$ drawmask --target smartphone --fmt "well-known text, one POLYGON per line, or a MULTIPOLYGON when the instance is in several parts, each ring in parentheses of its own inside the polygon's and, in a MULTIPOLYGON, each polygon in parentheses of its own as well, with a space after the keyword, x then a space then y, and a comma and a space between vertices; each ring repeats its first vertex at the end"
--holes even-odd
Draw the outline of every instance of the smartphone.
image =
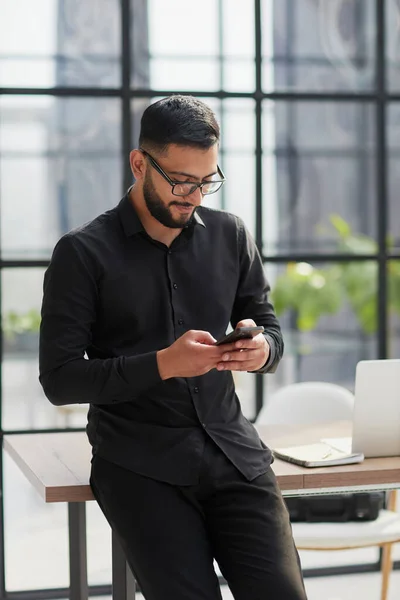
POLYGON ((220 345, 228 343, 233 343, 239 340, 252 338, 260 333, 265 331, 263 326, 253 326, 251 327, 239 327, 234 330, 230 333, 217 341, 215 345, 220 345))

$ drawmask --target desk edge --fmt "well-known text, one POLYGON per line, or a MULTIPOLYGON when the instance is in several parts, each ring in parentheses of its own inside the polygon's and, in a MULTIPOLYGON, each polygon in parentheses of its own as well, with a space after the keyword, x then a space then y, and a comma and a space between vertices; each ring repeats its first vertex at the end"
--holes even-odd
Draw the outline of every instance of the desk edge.
POLYGON ((35 490, 39 493, 43 500, 46 501, 46 488, 44 484, 30 468, 21 458, 17 451, 13 447, 6 436, 4 436, 3 441, 3 446, 4 450, 5 450, 27 478, 33 486, 35 490))

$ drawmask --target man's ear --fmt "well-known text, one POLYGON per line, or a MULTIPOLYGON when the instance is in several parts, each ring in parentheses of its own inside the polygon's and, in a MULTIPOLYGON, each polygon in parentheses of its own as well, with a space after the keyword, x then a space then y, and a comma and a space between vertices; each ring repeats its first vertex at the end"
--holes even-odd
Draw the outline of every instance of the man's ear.
POLYGON ((145 158, 142 152, 137 149, 131 151, 129 156, 131 169, 134 176, 137 181, 143 179, 146 171, 146 163, 145 158))

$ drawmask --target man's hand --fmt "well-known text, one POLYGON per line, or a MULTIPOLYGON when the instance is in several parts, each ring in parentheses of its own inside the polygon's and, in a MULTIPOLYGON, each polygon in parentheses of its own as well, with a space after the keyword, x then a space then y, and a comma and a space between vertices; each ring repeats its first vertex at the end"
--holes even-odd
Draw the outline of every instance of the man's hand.
POLYGON ((223 355, 228 351, 234 351, 234 344, 227 344, 223 346, 215 346, 216 339, 207 331, 190 330, 177 339, 171 346, 157 352, 157 360, 160 376, 163 380, 174 377, 192 377, 202 375, 217 367, 222 360, 223 355))
MULTIPOLYGON (((263 334, 261 333, 251 339, 244 339, 235 343, 230 345, 233 349, 226 348, 222 356, 222 362, 217 363, 217 370, 248 371, 256 371, 265 365, 268 359, 270 352, 270 348, 268 343, 263 334)), ((251 319, 245 319, 237 323, 236 327, 245 327, 256 326, 256 323, 251 319)), ((224 346, 219 347, 224 348, 224 346)))

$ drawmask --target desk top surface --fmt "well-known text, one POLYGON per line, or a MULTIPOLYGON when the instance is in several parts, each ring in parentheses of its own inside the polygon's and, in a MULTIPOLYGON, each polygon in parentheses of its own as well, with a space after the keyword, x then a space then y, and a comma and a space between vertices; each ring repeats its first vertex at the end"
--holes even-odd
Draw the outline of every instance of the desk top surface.
MULTIPOLYGON (((45 502, 70 502, 94 500, 89 483, 91 449, 85 432, 63 432, 61 433, 15 434, 4 436, 4 448, 13 459, 40 494, 45 502)), ((330 490, 341 491, 349 490, 354 487, 361 489, 372 485, 394 487, 400 487, 400 457, 366 459, 359 464, 308 469, 279 460, 272 464, 282 492, 330 490)), ((317 441, 322 437, 337 437, 351 435, 351 423, 327 423, 329 424, 285 426, 257 426, 260 436, 267 445, 272 447, 317 441)))

